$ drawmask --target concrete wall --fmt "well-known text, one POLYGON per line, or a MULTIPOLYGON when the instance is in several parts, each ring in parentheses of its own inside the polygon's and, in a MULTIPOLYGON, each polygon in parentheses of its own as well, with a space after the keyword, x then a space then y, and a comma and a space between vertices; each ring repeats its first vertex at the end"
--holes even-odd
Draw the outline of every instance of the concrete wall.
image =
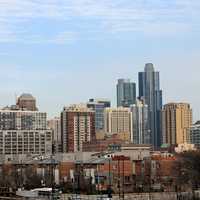
MULTIPOLYGON (((182 195, 182 199, 188 200, 192 200, 192 194, 190 193, 184 193, 180 194, 172 193, 150 193, 152 194, 146 193, 142 193, 144 194, 131 194, 125 195, 125 200, 179 200, 178 195, 182 195)), ((81 199, 82 200, 96 200, 101 198, 101 196, 93 195, 81 195, 77 197, 80 197, 81 199)), ((61 200, 69 200, 67 199, 72 197, 73 196, 70 194, 63 194, 61 200)), ((119 200, 119 196, 118 195, 114 195, 112 199, 113 200, 119 200)), ((74 198, 76 196, 74 195, 73 195, 74 198)))

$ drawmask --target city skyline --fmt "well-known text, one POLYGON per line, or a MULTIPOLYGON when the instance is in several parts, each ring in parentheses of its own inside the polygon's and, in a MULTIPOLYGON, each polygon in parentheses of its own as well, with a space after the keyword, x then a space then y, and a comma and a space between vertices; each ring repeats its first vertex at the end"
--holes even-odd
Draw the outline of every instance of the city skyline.
POLYGON ((152 62, 161 76, 161 86, 163 90, 164 104, 170 102, 186 102, 191 103, 194 113, 194 120, 200 119, 200 97, 196 94, 200 83, 199 76, 199 55, 200 51, 199 44, 199 22, 200 16, 199 12, 200 2, 193 0, 146 1, 114 0, 105 1, 85 0, 71 1, 46 1, 42 2, 27 0, 4 1, 0 1, 0 56, 1 62, 0 66, 1 74, 0 103, 1 107, 14 103, 15 94, 19 95, 24 92, 33 94, 38 100, 38 106, 40 110, 48 112, 49 118, 59 115, 60 110, 65 106, 73 103, 86 102, 88 98, 98 98, 104 97, 108 98, 116 105, 115 85, 118 78, 128 78, 137 83, 137 73, 144 68, 145 63, 152 62))
MULTIPOLYGON (((45 102, 40 102, 40 99, 46 100, 50 97, 47 96, 46 98, 43 96, 42 95, 38 96, 33 93, 30 89, 25 91, 19 91, 17 94, 16 92, 13 94, 8 94, 8 99, 4 98, 5 104, 2 103, 2 100, 0 104, 1 108, 12 105, 14 105, 16 102, 17 97, 24 93, 28 93, 33 94, 37 101, 39 111, 47 112, 47 115, 48 119, 54 118, 55 117, 60 116, 60 111, 64 108, 62 107, 68 106, 79 103, 82 103, 87 104, 87 100, 90 98, 103 98, 111 101, 112 107, 117 107, 117 99, 116 88, 117 80, 119 79, 116 79, 114 83, 114 84, 110 87, 114 89, 111 96, 109 94, 109 98, 108 96, 88 96, 90 95, 89 92, 87 94, 89 95, 85 97, 88 99, 79 98, 75 99, 72 101, 68 101, 67 97, 66 99, 66 103, 64 104, 59 104, 59 102, 54 102, 58 105, 53 108, 55 109, 52 113, 52 109, 45 109, 45 102)), ((164 90, 163 95, 165 98, 164 99, 163 105, 164 105, 168 103, 190 103, 193 110, 193 122, 197 121, 200 118, 198 118, 200 115, 199 111, 193 105, 191 101, 190 102, 186 100, 179 100, 176 96, 174 99, 167 101, 166 100, 167 98, 164 90)), ((136 95, 137 99, 139 97, 138 84, 138 80, 136 80, 129 78, 131 81, 136 82, 136 95)), ((161 73, 161 83, 162 81, 162 71, 161 73)), ((155 70, 157 71, 156 67, 155 70)), ((127 79, 127 78, 128 77, 124 78, 127 79)), ((137 74, 138 76, 138 71, 137 74)), ((2 95, 1 93, 0 96, 2 95)))
POLYGON ((167 200, 200 199, 200 97, 198 93, 200 84, 200 1, 196 0, 12 0, 0 0, 0 138, 0 199, 27 199, 118 200, 136 199, 141 200, 158 199, 167 200))

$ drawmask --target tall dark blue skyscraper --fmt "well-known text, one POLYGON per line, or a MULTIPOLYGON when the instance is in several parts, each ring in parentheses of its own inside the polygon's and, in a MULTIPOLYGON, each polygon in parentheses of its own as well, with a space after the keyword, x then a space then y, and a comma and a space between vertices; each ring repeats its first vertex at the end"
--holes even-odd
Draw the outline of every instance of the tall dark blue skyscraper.
POLYGON ((160 90, 160 87, 159 72, 154 71, 154 68, 152 63, 147 63, 145 66, 144 72, 139 72, 139 98, 143 99, 148 106, 149 123, 148 124, 151 143, 154 147, 158 147, 161 145, 162 131, 161 125, 162 123, 161 119, 162 101, 162 90, 160 90))
POLYGON ((118 80, 117 89, 117 106, 120 107, 120 106, 124 107, 128 107, 133 104, 135 104, 136 100, 136 84, 132 82, 128 79, 120 79, 118 80))

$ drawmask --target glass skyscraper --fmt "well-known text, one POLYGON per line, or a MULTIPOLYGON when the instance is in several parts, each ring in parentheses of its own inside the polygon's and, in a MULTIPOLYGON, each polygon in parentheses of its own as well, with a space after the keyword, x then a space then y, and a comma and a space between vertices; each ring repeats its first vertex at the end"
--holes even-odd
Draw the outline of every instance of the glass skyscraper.
POLYGON ((123 106, 121 107, 128 107, 133 104, 135 104, 136 100, 136 84, 132 82, 128 79, 120 79, 118 80, 117 89, 117 106, 119 107, 123 106))
POLYGON ((149 120, 148 127, 150 134, 150 138, 151 144, 155 147, 159 147, 161 144, 162 134, 162 130, 161 126, 162 122, 161 120, 162 102, 162 90, 160 90, 160 87, 159 72, 154 71, 154 67, 152 63, 147 63, 145 66, 144 72, 139 72, 139 98, 144 100, 146 105, 148 105, 148 118, 149 120))
POLYGON ((93 109, 94 112, 95 110, 95 130, 98 131, 103 131, 104 129, 104 112, 105 108, 109 108, 111 106, 111 102, 109 100, 103 99, 89 99, 89 102, 87 103, 87 107, 93 109))
POLYGON ((196 147, 200 148, 200 121, 197 121, 194 125, 190 127, 188 131, 189 131, 189 136, 188 140, 189 138, 188 142, 192 144, 195 144, 196 146, 196 147))

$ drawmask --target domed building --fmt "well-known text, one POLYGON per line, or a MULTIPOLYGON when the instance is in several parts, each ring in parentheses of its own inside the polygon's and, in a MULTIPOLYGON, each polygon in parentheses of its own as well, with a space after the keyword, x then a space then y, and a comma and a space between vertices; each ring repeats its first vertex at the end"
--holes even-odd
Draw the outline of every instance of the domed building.
POLYGON ((36 100, 32 95, 27 93, 23 93, 20 97, 18 97, 16 105, 20 108, 18 109, 32 111, 36 111, 38 110, 36 106, 36 100))

